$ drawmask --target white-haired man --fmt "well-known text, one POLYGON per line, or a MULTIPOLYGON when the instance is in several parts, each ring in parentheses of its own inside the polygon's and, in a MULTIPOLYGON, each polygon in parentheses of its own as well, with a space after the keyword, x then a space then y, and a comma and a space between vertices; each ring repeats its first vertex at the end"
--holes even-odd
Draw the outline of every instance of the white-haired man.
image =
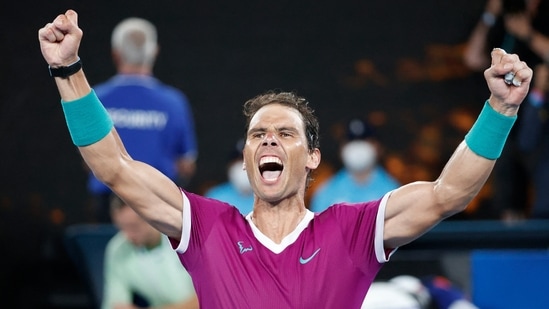
MULTIPOLYGON (((183 92, 162 82, 153 76, 153 68, 159 50, 156 27, 150 22, 141 18, 132 17, 123 20, 114 28, 111 39, 112 55, 117 74, 104 83, 93 87, 112 118, 115 126, 130 155, 157 168, 170 178, 183 186, 194 174, 197 149, 193 117, 189 101, 183 92)), ((97 221, 109 221, 108 202, 111 190, 90 173, 88 184, 88 188, 93 197, 97 221)))

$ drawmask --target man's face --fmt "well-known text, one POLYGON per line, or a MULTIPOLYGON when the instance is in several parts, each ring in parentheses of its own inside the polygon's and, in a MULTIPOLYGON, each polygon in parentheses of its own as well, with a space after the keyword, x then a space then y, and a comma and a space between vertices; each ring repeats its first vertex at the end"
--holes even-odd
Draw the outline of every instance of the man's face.
POLYGON ((159 234, 154 228, 145 221, 129 206, 126 206, 114 211, 113 216, 113 221, 115 224, 125 236, 133 245, 138 246, 153 247, 158 244, 160 239, 159 234))
POLYGON ((247 173, 254 191, 259 198, 266 201, 275 203, 299 192, 303 192, 307 176, 309 170, 317 167, 320 161, 320 153, 317 148, 311 153, 309 152, 302 119, 298 111, 292 108, 277 104, 269 104, 258 110, 251 120, 244 149, 244 159, 247 173))

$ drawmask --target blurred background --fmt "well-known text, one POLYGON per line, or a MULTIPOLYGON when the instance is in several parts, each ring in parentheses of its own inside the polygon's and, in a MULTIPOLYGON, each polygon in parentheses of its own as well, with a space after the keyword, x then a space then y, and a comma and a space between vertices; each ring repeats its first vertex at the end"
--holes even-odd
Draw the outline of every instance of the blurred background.
MULTIPOLYGON (((40 53, 37 37, 37 30, 70 7, 79 13, 79 25, 85 31, 79 54, 91 85, 101 82, 115 74, 110 53, 110 37, 113 27, 124 17, 137 16, 151 20, 158 28, 160 52, 154 72, 159 79, 184 91, 190 100, 194 115, 199 148, 197 171, 188 188, 201 194, 212 185, 226 179, 224 158, 236 140, 243 135, 244 121, 240 108, 247 99, 270 89, 292 90, 308 98, 320 119, 322 160, 334 168, 339 167, 338 142, 344 121, 355 116, 366 118, 374 125, 383 148, 383 159, 389 171, 403 183, 419 177, 432 181, 476 117, 489 93, 482 73, 469 70, 462 61, 464 46, 484 10, 484 1, 405 1, 221 1, 118 1, 1 1, 0 12, 3 68, 0 72, 0 241, 2 263, 0 267, 1 307, 12 308, 77 308, 85 303, 84 284, 67 255, 63 241, 64 230, 70 225, 89 221, 89 198, 86 188, 86 171, 67 131, 54 82, 40 53)), ((452 220, 500 220, 489 185, 470 212, 452 220)))

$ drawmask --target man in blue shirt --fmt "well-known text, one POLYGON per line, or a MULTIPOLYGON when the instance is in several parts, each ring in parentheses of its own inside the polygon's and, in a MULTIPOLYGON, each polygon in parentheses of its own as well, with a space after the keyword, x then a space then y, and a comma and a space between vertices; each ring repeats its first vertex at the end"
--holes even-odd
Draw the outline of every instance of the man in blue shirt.
POLYGON ((372 127, 366 122, 360 119, 353 119, 347 125, 347 138, 341 148, 340 154, 344 167, 335 174, 324 183, 318 189, 313 195, 311 201, 310 210, 317 212, 324 210, 329 205, 345 201, 345 202, 354 203, 366 200, 375 200, 380 198, 387 192, 397 188, 399 184, 383 167, 378 164, 377 151, 378 146, 374 138, 374 132, 372 127))
MULTIPOLYGON (((111 41, 113 58, 118 74, 105 82, 95 86, 94 89, 112 118, 117 131, 125 145, 128 152, 133 158, 150 164, 181 185, 185 185, 194 173, 197 150, 193 116, 188 99, 181 91, 158 80, 152 74, 154 64, 158 51, 156 27, 148 21, 140 18, 128 18, 119 23, 113 31, 111 41)), ((111 191, 90 173, 88 188, 94 199, 94 209, 98 221, 109 221, 108 202, 111 191)))

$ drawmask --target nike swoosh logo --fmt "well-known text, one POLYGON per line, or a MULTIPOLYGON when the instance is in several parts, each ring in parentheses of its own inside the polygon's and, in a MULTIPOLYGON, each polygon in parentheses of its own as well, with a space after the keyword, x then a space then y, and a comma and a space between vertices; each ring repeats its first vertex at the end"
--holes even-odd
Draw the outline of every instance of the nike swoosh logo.
POLYGON ((305 259, 302 257, 300 257, 299 261, 303 266, 303 264, 307 264, 309 262, 317 255, 320 250, 320 248, 318 248, 311 256, 305 259))

